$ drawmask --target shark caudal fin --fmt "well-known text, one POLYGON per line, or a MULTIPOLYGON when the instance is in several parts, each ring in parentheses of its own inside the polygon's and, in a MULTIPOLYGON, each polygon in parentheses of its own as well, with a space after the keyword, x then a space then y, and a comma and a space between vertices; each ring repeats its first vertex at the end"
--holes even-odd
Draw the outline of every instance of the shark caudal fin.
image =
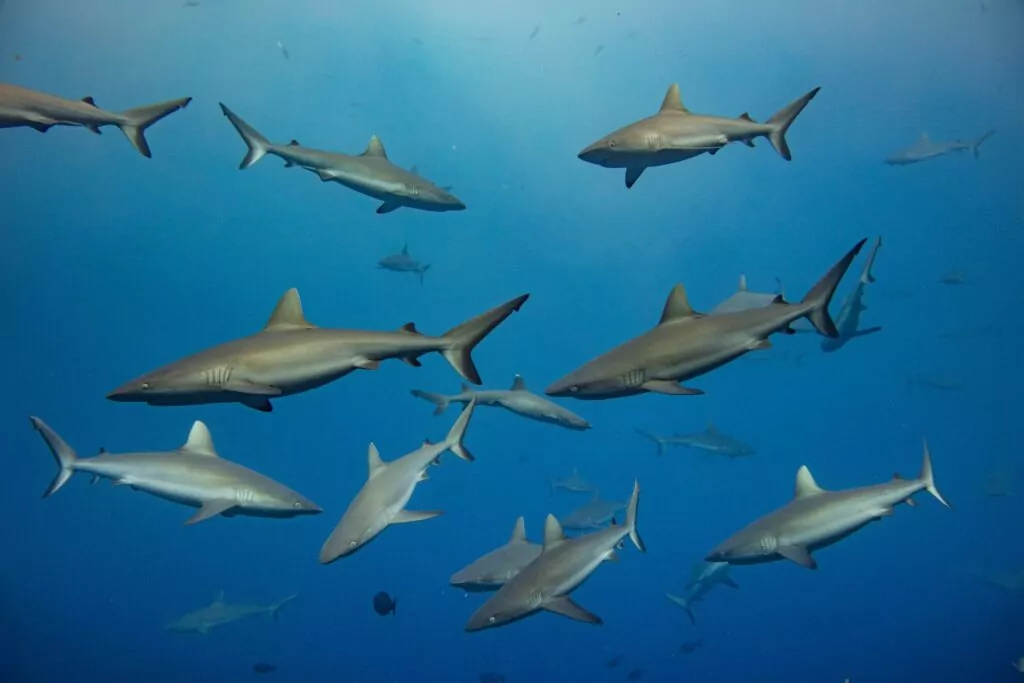
POLYGON ((637 428, 635 430, 638 434, 651 441, 656 445, 657 453, 658 457, 664 455, 665 445, 663 441, 654 435, 637 428))
POLYGON ((819 334, 834 338, 838 337, 839 333, 828 311, 828 307, 837 287, 853 261, 864 245, 867 237, 860 241, 816 283, 799 304, 808 307, 806 315, 819 334))
POLYGON ((692 624, 696 625, 696 619, 692 608, 691 601, 687 598, 679 597, 669 594, 665 594, 668 600, 682 608, 687 614, 692 624))
POLYGON ((287 604, 296 598, 298 594, 293 594, 289 596, 270 606, 269 605, 268 611, 276 623, 280 610, 287 604))
POLYGON ((821 87, 817 87, 775 113, 766 123, 774 128, 769 135, 769 141, 782 158, 789 161, 792 157, 785 137, 786 133, 797 117, 818 92, 821 87))
POLYGON ((952 508, 949 504, 943 497, 936 487, 933 475, 932 465, 927 441, 923 438, 923 463, 919 479, 924 485, 926 490, 942 504, 948 508, 952 508))
POLYGON ((420 284, 423 284, 426 271, 430 269, 430 264, 424 264, 417 272, 419 278, 420 284))
POLYGON ((640 489, 638 481, 635 480, 632 494, 628 504, 625 523, 630 539, 640 552, 646 552, 645 546, 638 532, 637 525, 637 519, 640 489))
POLYGON ((248 147, 248 151, 239 166, 240 171, 249 168, 265 156, 272 144, 271 142, 222 103, 219 103, 220 108, 248 147))
POLYGON ((462 442, 471 417, 476 405, 476 398, 474 397, 467 404, 446 437, 445 444, 450 451, 462 459, 471 462, 475 460, 474 456, 464 446, 462 442))
POLYGON ((882 239, 879 235, 870 253, 866 262, 859 281, 866 284, 877 282, 873 274, 872 270, 878 251, 882 244, 882 239))
POLYGON ((33 426, 41 435, 56 460, 59 470, 43 497, 48 497, 60 489, 70 478, 74 472, 74 465, 78 457, 76 453, 59 435, 40 419, 34 416, 29 418, 33 426))
POLYGON ((415 397, 423 399, 433 403, 436 407, 433 414, 436 416, 442 414, 447 409, 451 402, 446 396, 440 394, 415 389, 410 392, 415 397))
POLYGON ((484 313, 446 332, 441 338, 444 344, 440 352, 456 371, 465 379, 477 385, 483 383, 473 362, 471 354, 474 347, 478 344, 496 327, 514 312, 519 310, 529 297, 529 294, 524 294, 484 313))
POLYGON ((975 159, 979 158, 980 154, 980 148, 983 143, 995 134, 995 130, 990 130, 971 143, 971 150, 975 159))
POLYGON ((151 158, 151 152, 144 134, 146 129, 158 121, 174 112, 184 108, 190 103, 192 97, 187 97, 119 112, 122 122, 117 124, 119 128, 125 135, 138 152, 147 158, 151 158))

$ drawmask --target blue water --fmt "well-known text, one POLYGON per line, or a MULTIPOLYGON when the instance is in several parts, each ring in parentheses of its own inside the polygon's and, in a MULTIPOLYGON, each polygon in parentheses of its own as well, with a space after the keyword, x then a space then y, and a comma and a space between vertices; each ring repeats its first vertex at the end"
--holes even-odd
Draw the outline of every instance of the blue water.
MULTIPOLYGON (((0 554, 0 679, 7 681, 243 681, 258 660, 275 664, 272 681, 472 681, 488 670, 518 681, 616 681, 640 667, 649 681, 861 683, 1013 680, 1011 661, 1024 655, 1023 598, 977 580, 973 574, 1023 569, 1020 475, 1016 498, 986 497, 984 476, 1015 467, 1023 431, 1019 417, 1021 306, 1024 7, 1012 0, 850 3, 551 2, 203 0, 193 9, 173 0, 9 0, 0 15, 0 81, 120 109, 188 95, 192 104, 149 129, 153 160, 141 158, 116 130, 0 130, 0 308, 3 312, 3 550, 0 554), (884 331, 823 355, 813 334, 773 338, 778 362, 743 359, 690 382, 707 395, 565 402, 596 426, 583 434, 481 408, 466 436, 477 462, 448 458, 415 493, 411 508, 446 510, 436 521, 394 527, 354 556, 321 567, 316 552, 366 478, 366 444, 374 440, 388 461, 446 433, 458 411, 437 418, 409 389, 454 393, 459 377, 435 354, 416 370, 394 360, 308 393, 279 400, 269 416, 235 405, 158 408, 105 401, 109 390, 158 365, 261 328, 282 291, 297 286, 309 320, 322 326, 393 330, 409 320, 433 334, 526 291, 533 296, 473 354, 487 387, 506 388, 518 372, 535 391, 656 322, 669 288, 681 280, 699 311, 732 294, 741 271, 756 291, 769 291, 777 274, 796 299, 859 238, 884 236, 863 321, 884 331), (606 622, 596 628, 544 613, 503 628, 467 634, 461 628, 483 598, 447 586, 451 573, 506 540, 519 514, 536 542, 546 513, 565 514, 586 497, 548 493, 548 480, 575 467, 614 498, 626 498, 635 477, 643 488, 639 525, 649 552, 626 548, 573 595, 606 622), (663 595, 682 590, 692 564, 731 532, 788 500, 801 463, 827 488, 845 488, 917 473, 926 435, 948 511, 928 496, 818 554, 818 572, 782 562, 734 570, 739 589, 717 588, 698 607, 696 628, 663 595), (197 418, 208 423, 220 454, 274 477, 320 503, 325 514, 289 520, 220 518, 185 528, 190 509, 80 476, 43 501, 55 465, 26 418, 39 415, 83 454, 176 448, 197 418), (823 89, 788 132, 794 160, 786 164, 764 141, 648 172, 628 191, 621 172, 582 163, 575 153, 615 128, 655 112, 672 81, 691 110, 763 119, 816 84, 823 89), (453 188, 469 208, 461 213, 374 212, 377 202, 271 160, 239 172, 244 147, 216 103, 228 104, 273 139, 356 153, 377 133, 394 162, 453 188), (163 633, 162 624, 209 603, 222 588, 229 602, 268 602, 298 592, 279 618, 241 621, 200 636, 163 633), (676 449, 661 459, 633 430, 698 431, 709 421, 758 448, 755 458, 728 461, 676 449), (977 160, 961 153, 901 169, 880 162, 927 131, 938 140, 973 137, 997 129, 977 160), (403 246, 432 266, 425 280, 375 269, 376 260, 403 246), (961 388, 945 392, 907 382, 912 373, 949 377, 961 388), (399 598, 397 617, 380 618, 370 606, 379 589, 399 598), (937 281, 956 268, 970 280, 957 288, 937 281), (677 655, 679 643, 700 637, 700 651, 677 655), (801 364, 784 355, 808 350, 801 364)), ((832 310, 855 283, 851 271, 832 310)))

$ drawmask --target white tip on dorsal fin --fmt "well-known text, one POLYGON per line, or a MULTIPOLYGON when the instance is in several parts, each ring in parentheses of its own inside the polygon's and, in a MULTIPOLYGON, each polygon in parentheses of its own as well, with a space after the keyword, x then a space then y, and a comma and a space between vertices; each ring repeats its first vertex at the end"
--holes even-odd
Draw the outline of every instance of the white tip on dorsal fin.
POLYGON ((271 331, 301 329, 310 329, 316 327, 305 319, 299 294, 297 288, 291 288, 282 295, 264 328, 264 331, 271 331))
POLYGON ((380 471, 386 468, 385 464, 381 459, 377 448, 373 442, 370 442, 368 449, 368 478, 372 478, 380 471))
POLYGON ((673 83, 669 88, 663 100, 659 112, 666 112, 666 111, 682 113, 689 113, 682 103, 678 84, 673 83))
POLYGON ((819 494, 825 492, 816 483, 812 475, 806 466, 801 466, 797 473, 794 494, 795 499, 819 494))
POLYGON ((549 514, 545 521, 543 547, 545 551, 551 547, 565 540, 565 535, 561 525, 553 515, 549 514))
POLYGON ((670 293, 663 308, 663 312, 659 321, 659 325, 676 320, 694 316, 695 314, 688 301, 686 293, 682 283, 676 285, 670 293))
POLYGON ((214 445, 210 432, 205 424, 201 421, 196 420, 191 429, 186 443, 181 447, 180 451, 186 451, 191 454, 213 457, 218 457, 214 445))
POLYGON ((362 156, 382 157, 381 158, 387 159, 387 155, 382 142, 376 135, 373 135, 370 140, 362 156))
POLYGON ((739 282, 738 291, 747 291, 747 282, 745 274, 741 274, 739 278, 739 282))
POLYGON ((520 516, 516 521, 509 543, 514 543, 527 542, 525 531, 525 520, 523 516, 520 516))
POLYGON ((515 374, 513 382, 511 388, 512 391, 525 391, 527 388, 524 380, 520 374, 515 374))

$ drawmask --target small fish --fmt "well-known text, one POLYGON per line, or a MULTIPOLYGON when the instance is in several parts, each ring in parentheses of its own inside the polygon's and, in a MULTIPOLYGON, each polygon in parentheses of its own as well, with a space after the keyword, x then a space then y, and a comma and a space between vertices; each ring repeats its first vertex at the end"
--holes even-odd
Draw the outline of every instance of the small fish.
POLYGON ((290 56, 288 51, 281 41, 277 41, 277 45, 281 52, 285 58, 290 60, 290 56))
POLYGON ((22 60, 23 59, 21 54, 15 54, 13 58, 13 60, 17 62, 22 60))
POLYGON ((678 649, 681 654, 691 654, 701 648, 703 642, 699 639, 691 641, 686 641, 681 644, 678 649))
POLYGON ((617 668, 624 658, 622 654, 615 655, 607 661, 606 666, 609 668, 617 668))
POLYGON ((595 57, 601 53, 604 49, 604 45, 603 44, 599 44, 595 50, 594 55, 595 57))
POLYGON ((505 675, 491 672, 480 673, 478 678, 480 683, 505 683, 506 680, 505 675))
POLYGON ((541 29, 541 24, 537 24, 534 28, 529 37, 531 41, 537 36, 541 29))
POLYGON ((586 22, 587 18, 585 15, 582 15, 576 19, 574 23, 574 25, 579 26, 583 25, 586 22))
POLYGON ((373 607, 377 614, 381 616, 385 616, 389 614, 396 615, 397 601, 392 598, 388 593, 382 591, 375 595, 373 599, 373 607))
POLYGON ((632 681, 637 681, 643 678, 645 674, 645 670, 637 668, 631 671, 630 672, 627 677, 627 680, 632 681))
POLYGON ((267 663, 259 662, 261 663, 254 664, 252 668, 253 672, 257 674, 265 674, 275 672, 277 667, 274 665, 267 663))
MULTIPOLYGON (((201 3, 197 0, 185 0, 182 5, 182 7, 192 7, 190 8, 198 7, 201 3)), ((258 673, 263 673, 262 671, 258 673)))
POLYGON ((961 285, 967 283, 967 279, 966 274, 962 271, 957 270, 948 272, 939 277, 938 282, 942 284, 951 285, 961 285))

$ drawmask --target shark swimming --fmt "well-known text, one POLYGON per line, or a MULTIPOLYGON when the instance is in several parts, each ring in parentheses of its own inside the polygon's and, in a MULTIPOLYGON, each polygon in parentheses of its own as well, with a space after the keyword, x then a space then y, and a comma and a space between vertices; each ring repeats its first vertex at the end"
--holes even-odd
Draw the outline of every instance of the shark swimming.
POLYGON ((781 281, 776 278, 778 288, 775 293, 769 293, 755 292, 748 290, 746 276, 741 274, 737 291, 714 307, 707 315, 716 315, 766 307, 772 304, 782 293, 781 281))
POLYGON ((101 134, 101 128, 107 126, 117 126, 137 151, 146 158, 153 157, 145 135, 146 129, 165 117, 187 106, 192 98, 186 97, 117 112, 112 112, 99 108, 92 97, 86 97, 80 100, 71 100, 9 84, 0 84, 0 128, 29 127, 44 133, 54 126, 72 126, 83 127, 96 134, 101 134))
POLYGON ((464 383, 459 394, 448 396, 416 389, 411 391, 413 396, 429 401, 436 406, 434 414, 441 415, 451 403, 466 403, 475 399, 478 405, 502 407, 511 412, 530 419, 579 431, 590 429, 591 425, 588 421, 571 411, 545 398, 529 391, 523 378, 517 374, 514 378, 511 388, 507 390, 485 390, 475 391, 464 383))
POLYGON ((596 488, 590 483, 581 477, 577 468, 573 468, 572 474, 566 477, 556 478, 549 481, 549 487, 552 496, 557 488, 574 493, 591 493, 596 491, 596 488))
POLYGON ((187 614, 165 625, 163 630, 183 633, 194 632, 205 636, 213 628, 250 617, 268 615, 277 621, 280 610, 287 604, 296 598, 296 594, 291 595, 275 603, 269 605, 225 603, 224 593, 222 589, 211 604, 187 614))
POLYGON ((880 326, 860 330, 860 314, 868 308, 863 304, 864 293, 866 285, 875 282, 872 270, 877 253, 881 245, 881 236, 876 241, 868 257, 860 277, 853 292, 844 300, 839 313, 836 318, 836 327, 839 334, 836 338, 826 338, 821 341, 821 349, 826 352, 833 352, 842 348, 845 344, 853 339, 866 336, 882 330, 880 326))
POLYGON ((543 545, 527 542, 524 517, 520 516, 516 521, 511 537, 506 544, 482 556, 450 577, 450 585, 462 588, 468 592, 494 591, 506 583, 540 555, 543 545))
POLYGON ((696 618, 693 609, 693 604, 700 601, 715 587, 719 585, 725 585, 735 589, 739 587, 729 574, 731 565, 726 562, 699 562, 692 567, 690 579, 686 586, 686 593, 682 596, 677 596, 670 594, 666 594, 666 598, 683 609, 687 614, 692 624, 696 624, 696 618))
POLYGON ((570 513, 559 521, 562 528, 576 531, 596 529, 602 528, 613 519, 616 512, 627 507, 628 502, 612 501, 601 499, 598 489, 594 489, 592 499, 570 513))
POLYGON ((140 402, 158 406, 175 406, 214 403, 239 403, 262 412, 272 411, 271 399, 301 393, 330 383, 358 369, 375 370, 384 359, 399 359, 414 367, 420 367, 419 357, 430 352, 440 352, 463 378, 478 385, 482 382, 471 356, 472 349, 530 297, 526 293, 435 337, 421 334, 411 322, 395 331, 368 331, 320 328, 306 321, 297 289, 292 288, 282 295, 265 327, 259 333, 212 347, 142 375, 109 393, 107 399, 119 402, 140 402))
POLYGON ((786 559, 808 569, 818 569, 812 552, 838 542, 872 522, 893 514, 895 506, 901 503, 916 505, 911 496, 921 491, 927 491, 946 507, 950 507, 935 485, 928 445, 924 442, 923 464, 919 477, 909 480, 896 476, 889 482, 846 490, 828 491, 819 487, 805 465, 797 472, 794 497, 789 503, 751 523, 715 547, 704 559, 709 562, 727 562, 731 564, 754 564, 786 559))
POLYGON ((386 214, 403 207, 433 212, 461 211, 467 207, 447 189, 436 185, 418 174, 417 169, 406 170, 394 164, 389 160, 383 144, 377 136, 373 136, 362 154, 356 155, 324 151, 304 147, 294 139, 288 144, 277 144, 271 142, 221 102, 220 108, 249 148, 239 168, 245 170, 268 154, 281 158, 287 167, 297 166, 314 173, 324 182, 336 182, 359 193, 381 201, 375 213, 386 214))
POLYGON ((665 436, 659 436, 637 429, 637 433, 656 443, 658 455, 664 455, 665 446, 679 446, 691 448, 726 456, 731 458, 756 455, 756 450, 752 447, 719 431, 710 421, 704 431, 692 434, 665 436))
POLYGON ((430 267, 429 263, 421 263, 410 256, 408 252, 408 245, 404 245, 401 252, 387 256, 379 260, 377 268, 396 272, 409 273, 413 273, 417 275, 421 284, 423 283, 425 273, 430 267))
POLYGON ((210 432, 203 422, 195 421, 185 444, 173 451, 112 454, 102 450, 98 456, 82 458, 53 430, 39 418, 31 417, 31 424, 40 434, 57 462, 58 473, 43 497, 48 497, 63 487, 75 472, 93 474, 93 484, 100 478, 109 478, 116 485, 125 485, 172 502, 200 509, 184 523, 190 525, 220 515, 227 517, 237 515, 286 518, 323 512, 318 505, 287 487, 257 472, 221 458, 216 451, 210 432))
POLYGON ((374 539, 390 525, 428 520, 441 515, 441 511, 412 511, 405 508, 419 483, 428 479, 426 471, 429 466, 438 462, 442 453, 450 451, 465 461, 472 461, 475 457, 461 444, 475 405, 472 400, 464 409, 444 440, 438 443, 424 443, 420 448, 386 464, 381 458, 375 445, 371 442, 368 453, 368 479, 350 504, 339 522, 322 547, 319 556, 319 563, 327 564, 352 554, 374 539))
POLYGON ((672 84, 666 93, 658 113, 620 128, 588 146, 578 154, 578 159, 607 168, 625 168, 625 187, 631 188, 647 168, 677 163, 706 153, 712 156, 731 142, 739 142, 753 148, 755 138, 766 137, 782 158, 788 161, 792 158, 785 136, 792 123, 819 91, 818 86, 781 109, 764 123, 757 123, 746 113, 734 118, 693 113, 684 106, 681 100, 678 84, 672 84))
POLYGON ((790 332, 793 321, 807 317, 821 336, 835 337, 839 334, 827 309, 839 283, 866 240, 861 240, 820 279, 799 303, 787 303, 781 295, 768 307, 710 316, 696 312, 690 307, 683 284, 677 284, 670 293, 656 327, 598 357, 550 385, 545 392, 548 396, 569 397, 585 400, 597 400, 631 396, 649 392, 671 395, 702 395, 702 390, 684 386, 681 382, 703 375, 752 351, 772 348, 767 337, 779 332, 790 332))
POLYGON ((602 619, 573 602, 570 594, 578 587, 605 561, 617 561, 616 549, 620 547, 627 536, 642 553, 646 551, 637 529, 637 515, 640 486, 635 481, 624 524, 611 527, 575 538, 567 538, 555 517, 549 514, 545 522, 543 547, 540 555, 502 586, 471 616, 465 627, 465 631, 472 632, 505 625, 529 616, 541 610, 547 611, 590 624, 601 624, 602 619))
POLYGON ((896 166, 904 166, 918 163, 957 152, 970 151, 975 159, 979 158, 981 145, 995 134, 995 130, 990 130, 981 136, 973 140, 958 140, 945 142, 933 141, 928 134, 923 132, 917 141, 912 145, 892 155, 884 160, 885 165, 896 166))

